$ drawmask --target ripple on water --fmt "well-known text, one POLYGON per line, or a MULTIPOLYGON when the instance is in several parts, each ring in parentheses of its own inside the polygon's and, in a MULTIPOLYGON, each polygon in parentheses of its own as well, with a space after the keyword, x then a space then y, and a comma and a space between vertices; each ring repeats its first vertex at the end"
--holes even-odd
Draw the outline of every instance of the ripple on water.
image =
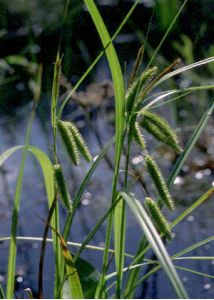
POLYGON ((210 289, 212 285, 209 283, 206 283, 206 285, 205 283, 203 287, 205 290, 209 290, 210 289))
POLYGON ((203 172, 200 171, 195 173, 195 178, 199 180, 203 178, 204 175, 203 172))
POLYGON ((190 215, 187 217, 188 222, 193 222, 194 220, 194 216, 190 215))
POLYGON ((177 185, 183 185, 184 184, 184 180, 181 176, 177 176, 174 181, 174 184, 177 185))

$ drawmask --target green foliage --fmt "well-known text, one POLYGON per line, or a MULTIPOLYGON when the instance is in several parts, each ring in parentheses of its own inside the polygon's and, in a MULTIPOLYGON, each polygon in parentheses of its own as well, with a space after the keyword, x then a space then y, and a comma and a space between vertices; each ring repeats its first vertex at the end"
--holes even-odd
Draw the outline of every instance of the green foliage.
POLYGON ((62 168, 60 164, 56 164, 58 165, 54 165, 54 173, 57 185, 60 195, 61 201, 64 207, 70 212, 72 211, 72 202, 66 186, 66 183, 63 174, 62 168))
MULTIPOLYGON (((125 92, 124 82, 123 78, 122 71, 117 54, 111 40, 110 36, 102 18, 93 0, 84 0, 87 7, 98 32, 104 48, 109 44, 109 46, 106 50, 106 53, 111 72, 114 87, 115 99, 115 127, 116 135, 115 158, 115 165, 113 182, 112 193, 112 203, 116 202, 116 193, 118 176, 120 164, 121 154, 123 144, 125 121, 125 104, 124 102, 125 92)), ((115 259, 116 267, 118 275, 117 286, 117 297, 120 297, 122 284, 121 280, 123 275, 124 253, 125 235, 124 237, 125 225, 125 206, 123 205, 115 208, 114 216, 114 220, 116 252, 115 259)), ((110 214, 107 232, 106 237, 106 244, 105 251, 103 259, 103 268, 101 276, 100 284, 98 288, 100 294, 102 295, 103 288, 105 284, 105 274, 107 270, 108 255, 108 251, 110 243, 113 214, 110 214)))
POLYGON ((87 261, 81 258, 78 258, 75 263, 77 269, 81 284, 83 288, 84 298, 89 299, 93 299, 95 295, 95 291, 99 280, 100 274, 97 269, 93 266, 87 261))
POLYGON ((144 100, 142 96, 142 91, 149 83, 157 72, 157 67, 153 67, 142 73, 142 74, 139 78, 135 79, 133 83, 131 83, 131 84, 127 91, 126 96, 126 107, 127 115, 131 115, 130 114, 133 110, 136 103, 136 107, 138 103, 144 100))
POLYGON ((140 82, 141 82, 140 78, 139 78, 132 82, 127 91, 125 99, 126 99, 126 111, 129 116, 131 112, 132 112, 135 101, 137 97, 137 93, 139 92, 140 86, 140 82))
POLYGON ((178 5, 178 0, 168 1, 170 0, 155 0, 155 7, 156 13, 159 23, 160 28, 164 31, 167 30, 171 23, 173 19, 176 14, 178 5))
POLYGON ((1 283, 0 285, 0 299, 5 299, 5 297, 3 289, 1 283))
POLYGON ((177 41, 173 43, 174 48, 178 51, 179 55, 185 59, 186 63, 190 64, 194 62, 193 48, 193 44, 190 38, 187 36, 183 34, 182 33, 181 38, 182 43, 177 42, 177 41))
POLYGON ((140 201, 136 199, 133 195, 127 194, 123 191, 121 194, 128 204, 133 214, 135 215, 136 219, 144 233, 152 248, 156 255, 159 259, 160 263, 165 271, 175 290, 179 298, 183 299, 189 298, 178 275, 166 249, 163 244, 158 233, 157 232, 154 226, 142 205, 141 205, 140 201))
POLYGON ((174 203, 168 189, 165 181, 159 168, 156 163, 150 155, 147 155, 145 158, 146 166, 149 174, 151 178, 152 179, 157 191, 158 192, 162 202, 164 204, 171 210, 175 209, 174 208, 174 203))
POLYGON ((138 122, 135 122, 135 125, 133 129, 133 137, 136 143, 137 143, 141 150, 145 150, 146 146, 145 140, 142 133, 141 133, 138 122))
POLYGON ((71 160, 75 165, 79 164, 80 160, 80 153, 84 157, 86 161, 90 162, 92 159, 92 157, 84 140, 81 134, 75 125, 71 122, 61 121, 59 120, 57 123, 59 132, 68 154, 71 160))
POLYGON ((59 120, 57 123, 58 130, 59 132, 65 147, 68 154, 72 162, 76 165, 78 165, 80 160, 79 155, 78 149, 74 139, 74 137, 70 129, 70 125, 69 122, 61 121, 59 120))
MULTIPOLYGON (((37 159, 42 169, 47 195, 49 208, 53 209, 53 214, 51 222, 46 222, 52 229, 56 271, 54 285, 54 298, 61 298, 67 296, 74 299, 89 298, 109 298, 108 290, 116 284, 115 290, 112 294, 114 298, 133 297, 137 286, 161 268, 165 271, 178 297, 187 298, 187 293, 176 271, 179 266, 174 266, 173 261, 192 250, 199 245, 193 245, 170 257, 161 238, 171 238, 171 229, 213 194, 214 188, 211 188, 189 207, 169 225, 162 211, 162 206, 165 205, 171 210, 175 207, 168 188, 173 182, 199 137, 214 107, 214 102, 203 116, 176 164, 166 184, 160 169, 150 154, 154 150, 146 145, 142 131, 146 130, 160 141, 168 145, 177 152, 182 152, 177 136, 166 120, 149 110, 159 101, 176 93, 194 91, 207 88, 213 88, 213 86, 194 87, 184 90, 167 91, 160 95, 149 95, 155 87, 176 75, 214 61, 213 57, 200 61, 173 71, 179 60, 176 60, 159 74, 157 74, 157 67, 150 67, 159 49, 167 37, 187 1, 185 0, 176 14, 176 0, 168 7, 165 1, 156 1, 156 8, 160 6, 162 27, 167 30, 145 70, 139 75, 145 47, 141 45, 130 79, 126 94, 122 70, 113 43, 115 37, 128 20, 137 4, 138 0, 134 4, 111 39, 105 24, 93 0, 84 0, 102 42, 103 50, 62 102, 59 111, 58 106, 60 91, 60 79, 62 59, 58 50, 55 64, 52 88, 51 117, 53 136, 53 164, 41 149, 28 145, 35 111, 31 115, 26 136, 25 146, 19 146, 9 149, 0 156, 0 165, 17 150, 22 149, 23 155, 17 179, 11 230, 8 270, 7 291, 7 298, 14 298, 14 280, 16 261, 16 235, 25 163, 27 152, 31 152, 37 159), (106 53, 112 76, 115 96, 115 136, 107 144, 92 164, 74 197, 72 202, 67 188, 66 179, 63 174, 59 156, 56 145, 57 129, 72 163, 78 165, 81 155, 87 162, 91 162, 92 157, 80 132, 74 123, 60 120, 64 108, 70 98, 104 53, 106 53), (79 246, 79 250, 74 254, 69 251, 67 240, 79 204, 86 187, 95 171, 115 141, 115 163, 113 172, 111 204, 105 214, 99 218, 95 225, 79 246), (130 160, 133 140, 145 154, 145 176, 150 176, 160 198, 157 203, 150 198, 148 191, 144 189, 147 196, 141 200, 146 204, 147 212, 133 194, 127 192, 130 188, 128 177, 130 160), (98 231, 106 220, 108 220, 104 248, 102 269, 100 273, 90 264, 80 257, 98 231), (132 259, 129 265, 124 268, 124 259, 126 255, 126 203, 141 227, 143 235, 135 255, 127 255, 132 259), (55 199, 58 191, 63 204, 69 210, 62 236, 57 204, 53 200, 55 199), (109 253, 114 253, 115 259, 115 272, 107 275, 109 264, 109 253), (141 267, 149 264, 155 267, 139 279, 141 267), (146 259, 146 254, 151 247, 158 259, 154 261, 146 259), (121 159, 123 148, 125 155, 125 170, 119 178, 119 172, 122 166, 121 159), (109 249, 114 225, 114 249, 109 249), (116 281, 108 285, 108 279, 116 276, 116 281), (118 180, 122 181, 123 190, 119 191, 118 180), (124 272, 128 272, 127 281, 124 285, 124 272), (171 11, 170 17, 167 10, 171 11), (68 289, 66 294, 66 285, 68 289)), ((26 57, 14 55, 7 57, 8 62, 30 70, 33 66, 26 57)), ((214 276, 189 269, 183 267, 185 271, 212 278, 214 276)), ((35 101, 37 106, 40 93, 35 90, 35 101)), ((65 8, 64 23, 69 5, 68 0, 65 8)), ((5 297, 0 284, 0 297, 5 297)), ((41 82, 41 72, 38 77, 39 85, 41 82)), ((91 244, 89 249, 96 250, 91 244)), ((205 257, 195 258, 190 259, 205 259, 205 257)), ((207 240, 199 244, 206 244, 207 240)))
POLYGON ((167 237, 165 238, 171 239, 171 231, 169 225, 167 221, 156 202, 149 197, 146 197, 145 200, 146 205, 149 213, 155 225, 159 232, 164 234, 167 237))
POLYGON ((70 295, 71 299, 84 299, 83 292, 78 272, 74 263, 72 254, 70 252, 65 241, 61 235, 56 231, 57 236, 60 241, 60 245, 62 250, 62 255, 63 255, 66 267, 66 271, 67 279, 70 290, 70 295))
POLYGON ((70 122, 68 123, 68 127, 70 131, 73 136, 73 138, 76 144, 78 151, 80 152, 87 162, 90 162, 92 159, 92 157, 85 142, 78 129, 75 125, 74 123, 70 122))
POLYGON ((59 51, 57 54, 54 70, 54 75, 52 89, 52 96, 51 113, 51 118, 52 126, 55 127, 56 113, 56 109, 59 93, 60 76, 61 74, 61 60, 59 57, 59 51))
POLYGON ((162 118, 156 114, 148 111, 142 111, 143 119, 141 120, 140 125, 144 128, 157 139, 172 147, 175 151, 179 152, 183 151, 179 145, 177 136, 175 132, 170 126, 167 121, 162 118))

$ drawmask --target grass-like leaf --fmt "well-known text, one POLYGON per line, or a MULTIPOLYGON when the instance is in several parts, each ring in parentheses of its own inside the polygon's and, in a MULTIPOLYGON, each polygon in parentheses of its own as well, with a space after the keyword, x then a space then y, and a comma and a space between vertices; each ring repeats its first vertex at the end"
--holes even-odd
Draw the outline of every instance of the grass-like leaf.
MULTIPOLYGON (((73 205, 73 210, 71 214, 69 214, 66 220, 65 225, 63 232, 63 237, 67 240, 70 230, 74 217, 77 208, 80 202, 85 189, 96 169, 108 151, 112 146, 115 141, 115 136, 110 139, 110 140, 103 149, 95 160, 82 182, 80 187, 74 198, 73 205)), ((94 230, 92 230, 86 238, 86 239, 82 246, 80 251, 83 251, 87 245, 91 240, 96 232, 98 231, 100 227, 103 223, 109 216, 109 215, 112 211, 111 209, 110 213, 106 214, 105 218, 99 223, 95 226, 94 230)), ((106 252, 106 247, 105 250, 106 252)))
POLYGON ((55 233, 60 242, 60 245, 62 250, 62 254, 64 258, 66 267, 66 271, 69 285, 70 291, 71 299, 84 299, 83 292, 78 273, 75 265, 73 259, 73 257, 68 248, 66 242, 62 236, 56 230, 56 229, 49 224, 48 224, 55 233))
POLYGON ((164 104, 168 103, 172 101, 180 98, 193 92, 207 90, 212 90, 214 89, 214 85, 204 85, 200 86, 195 86, 187 88, 182 89, 178 89, 170 90, 155 94, 146 98, 144 102, 145 104, 145 105, 139 113, 140 115, 143 111, 147 110, 152 107, 155 108, 164 104), (164 99, 172 95, 176 95, 174 94, 180 94, 180 95, 168 101, 164 101, 163 103, 157 103, 164 99), (148 105, 147 103, 148 101, 148 105))
POLYGON ((157 82, 153 87, 153 88, 158 85, 167 80, 175 76, 183 73, 189 70, 196 69, 194 68, 200 67, 207 64, 212 63, 214 62, 214 57, 211 57, 204 59, 194 63, 178 69, 169 73, 164 76, 158 81, 157 82))
MULTIPOLYGON (((203 195, 188 208, 179 216, 172 223, 170 227, 173 228, 178 224, 189 214, 200 205, 210 197, 214 192, 214 187, 212 187, 203 195)), ((141 278, 137 281, 137 276, 139 273, 139 269, 132 270, 131 273, 130 282, 132 279, 132 284, 129 288, 125 290, 125 297, 130 297, 130 295, 133 295, 135 288, 150 276, 160 269, 160 266, 157 266, 146 274, 141 278)), ((212 237, 206 239, 198 243, 194 244, 172 256, 172 259, 183 255, 205 244, 214 240, 214 239, 213 235, 212 237)), ((151 248, 148 246, 142 245, 144 246, 139 246, 139 250, 140 250, 141 248, 141 252, 139 251, 135 257, 130 266, 131 266, 142 261, 142 259, 147 251, 151 248)))
MULTIPOLYGON (((44 152, 37 148, 32 146, 17 146, 12 148, 11 148, 4 152, 0 157, 0 167, 4 162, 5 160, 18 150, 22 149, 25 151, 29 151, 35 156, 39 163, 42 169, 47 194, 48 198, 49 205, 50 207, 54 198, 54 177, 52 164, 47 156, 44 152)), ((13 298, 14 288, 14 279, 16 260, 16 230, 18 219, 18 210, 15 214, 12 219, 11 244, 9 254, 9 264, 8 268, 9 272, 8 275, 7 294, 7 298, 13 298)), ((21 194, 21 190, 22 182, 21 180, 22 176, 18 178, 18 185, 16 191, 16 195, 14 204, 17 204, 17 200, 21 194)), ((54 226, 56 221, 54 217, 51 224, 54 226)), ((55 241, 55 233, 53 237, 55 241)))
POLYGON ((1 284, 0 285, 0 299, 5 299, 4 291, 1 284))
MULTIPOLYGON (((116 138, 115 161, 115 165, 113 182, 112 195, 112 201, 114 202, 116 199, 116 195, 117 181, 120 163, 121 153, 123 142, 124 135, 125 115, 125 90, 123 76, 120 64, 117 55, 106 27, 98 10, 93 0, 85 0, 86 5, 92 18, 98 32, 104 48, 110 43, 109 47, 106 49, 106 53, 111 72, 114 87, 115 101, 115 124, 116 138)), ((125 242, 123 233, 125 224, 125 207, 123 204, 121 208, 121 206, 115 208, 114 216, 116 253, 115 258, 116 266, 118 274, 117 296, 120 297, 120 293, 122 282, 122 278, 123 272, 122 272, 124 260, 124 244, 125 242)), ((101 287, 104 283, 104 277, 106 272, 106 268, 108 257, 108 250, 110 242, 111 231, 112 215, 110 217, 106 238, 106 251, 104 254, 103 271, 101 277, 101 287)))
POLYGON ((99 165, 106 154, 112 146, 115 141, 115 137, 112 137, 110 140, 102 150, 99 155, 95 160, 85 177, 81 184, 79 189, 76 194, 73 200, 73 207, 72 214, 69 214, 66 220, 64 229, 63 233, 63 237, 67 240, 72 223, 75 212, 80 203, 81 199, 82 196, 86 187, 94 173, 94 172, 99 165))
POLYGON ((70 98, 71 98, 73 94, 79 87, 85 79, 90 73, 94 68, 98 62, 105 53, 105 51, 111 44, 118 35, 129 19, 132 14, 136 8, 140 0, 136 0, 135 2, 130 9, 127 14, 123 19, 122 21, 113 35, 110 41, 98 55, 91 64, 78 81, 75 85, 71 91, 64 100, 59 110, 58 117, 60 120, 63 111, 70 98))
POLYGON ((139 201, 132 195, 128 194, 124 192, 121 192, 121 196, 125 199, 135 217, 149 242, 150 245, 153 250, 158 258, 160 263, 168 276, 179 298, 188 298, 187 294, 171 260, 169 255, 160 237, 145 210, 139 201))
POLYGON ((124 127, 124 97, 125 93, 123 76, 119 61, 115 50, 108 32, 99 12, 93 0, 84 0, 87 7, 95 25, 100 37, 104 48, 110 43, 110 44, 106 50, 106 53, 110 68, 113 81, 115 98, 116 126, 116 161, 120 161, 120 153, 122 144, 122 140, 124 127))
MULTIPOLYGON (((16 245, 16 237, 19 214, 21 199, 22 188, 24 175, 25 165, 27 156, 27 152, 25 149, 22 153, 21 160, 17 177, 16 184, 14 199, 12 214, 11 231, 11 236, 12 238, 10 242, 9 249, 7 276, 6 297, 9 298, 14 298, 15 277, 16 259, 16 254, 17 250, 16 245)), ((33 105, 28 122, 26 131, 25 140, 25 146, 29 145, 32 128, 33 122, 35 117, 36 107, 36 101, 34 101, 33 105)), ((6 153, 6 157, 10 152, 10 148, 6 153)), ((11 150, 11 154, 14 152, 11 150)), ((1 157, 0 160, 1 162, 1 157)))
POLYGON ((189 268, 177 266, 175 266, 176 269, 184 271, 197 275, 208 278, 214 279, 214 275, 212 275, 205 273, 193 270, 189 268))
POLYGON ((173 183, 176 177, 179 173, 183 165, 187 159, 190 153, 195 145, 201 134, 203 130, 206 125, 208 120, 212 113, 214 108, 214 101, 213 101, 210 106, 208 110, 204 113, 200 121, 194 131, 185 148, 182 154, 181 154, 176 162, 170 175, 167 183, 169 187, 172 183, 173 183))
POLYGON ((181 214, 172 222, 171 227, 172 228, 182 221, 187 215, 188 215, 195 209, 210 197, 214 192, 214 187, 212 187, 205 193, 196 201, 181 214))

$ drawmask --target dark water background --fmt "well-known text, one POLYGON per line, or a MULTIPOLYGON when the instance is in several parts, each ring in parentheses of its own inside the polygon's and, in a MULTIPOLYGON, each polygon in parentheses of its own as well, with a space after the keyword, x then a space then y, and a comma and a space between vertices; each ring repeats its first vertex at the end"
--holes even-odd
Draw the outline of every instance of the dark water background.
MULTIPOLYGON (((176 211, 168 216, 171 221, 209 189, 214 180, 213 173, 214 141, 213 120, 211 117, 202 135, 172 187, 172 192, 177 207, 176 211)), ((7 86, 1 87, 0 153, 15 145, 23 145, 26 127, 31 108, 31 94, 27 86, 26 72, 20 80, 13 82, 14 87, 7 86)), ((99 219, 109 206, 112 175, 112 171, 109 167, 108 163, 104 160, 97 169, 85 191, 81 204, 77 212, 69 240, 81 243, 99 219)), ((40 167, 32 157, 28 155, 25 171, 18 230, 18 236, 42 237, 44 226, 35 213, 45 218, 48 212, 46 195, 44 189, 40 167)), ((89 113, 89 122, 85 117, 83 110, 77 107, 71 102, 66 109, 63 118, 69 120, 74 120, 82 132, 94 157, 100 153, 100 141, 103 145, 114 135, 113 120, 113 96, 106 97, 102 96, 95 97, 96 104, 89 102, 86 109, 89 113)), ((59 34, 59 26, 57 22, 53 30, 45 31, 39 37, 41 50, 36 57, 45 64, 45 78, 43 84, 44 92, 33 125, 31 143, 51 155, 50 146, 52 142, 50 126, 50 93, 51 73, 48 66, 54 61, 54 55, 59 34), (54 45, 47 54, 48 40, 54 45)), ((175 236, 173 240, 167 247, 169 254, 173 254, 207 237, 214 235, 213 213, 214 211, 213 198, 210 198, 173 230, 175 236)), ((161 107, 160 111, 178 131, 183 146, 185 146, 191 134, 209 103, 210 95, 204 94, 199 97, 195 96, 186 97, 185 104, 178 102, 161 107)), ((10 236, 10 223, 16 179, 21 153, 17 153, 7 160, 0 170, 0 236, 10 236)), ((23 289, 29 287, 35 292, 37 291, 37 279, 40 245, 39 241, 18 241, 16 292, 19 297, 22 293, 23 289)), ((74 84, 85 69, 87 58, 89 62, 99 48, 98 41, 93 28, 90 35, 80 36, 79 41, 85 41, 79 49, 76 43, 73 49, 73 55, 69 66, 74 65, 74 74, 67 79, 74 84), (84 48, 84 45, 90 45, 89 36, 93 41, 93 47, 84 48), (80 62, 80 48, 85 59, 84 63, 80 62)), ((173 298, 175 295, 164 273, 160 271, 147 281, 137 292, 137 298, 173 298)), ((191 298, 213 298, 214 292, 213 280, 180 271, 179 272, 191 298)), ((139 36, 125 31, 116 41, 120 59, 127 62, 127 74, 132 64, 139 43, 139 36)), ((79 167, 70 167, 67 156, 60 147, 59 152, 72 196, 77 190, 89 167, 83 161, 79 167)), ((97 66, 95 71, 87 80, 82 90, 87 89, 90 82, 96 82, 92 90, 99 95, 100 87, 103 83, 111 87, 109 72, 106 61, 102 59, 97 66)), ((166 147, 162 147, 147 137, 152 150, 155 144, 154 154, 166 177, 171 171, 175 155, 166 147)), ((128 1, 122 1, 122 5, 115 6, 116 1, 106 1, 100 1, 103 15, 108 19, 112 32, 118 22, 114 10, 122 15, 127 11, 128 1)), ((45 297, 52 297, 54 266, 54 258, 52 248, 49 243, 46 252, 44 276, 44 287, 45 297)), ((128 211, 127 222, 127 243, 126 252, 134 254, 140 238, 141 232, 132 215, 128 211)), ((178 265, 214 275, 214 261, 177 262, 178 265)), ((1 242, 0 247, 0 281, 5 288, 8 249, 8 242, 1 242)), ((97 267, 101 266, 102 258, 102 253, 86 249, 83 254, 84 258, 97 267)), ((143 173, 143 166, 142 157, 137 149, 133 148, 132 168, 143 173)), ((213 256, 213 241, 191 253, 189 255, 208 256, 213 256)), ((105 224, 95 236, 91 244, 100 246, 104 246, 105 230, 105 224)), ((79 31, 73 30, 72 40, 82 31, 89 18, 85 11, 85 18, 81 18, 79 31)), ((9 44, 14 40, 9 35, 5 42, 7 46, 2 49, 1 58, 12 48, 9 44)), ((178 84, 188 85, 195 81, 191 77, 179 78, 178 84)), ((136 13, 134 21, 141 29, 142 23, 140 9, 136 13)), ((143 196, 142 189, 138 185, 133 187, 134 191, 140 200, 143 196)), ((153 1, 142 1, 142 5, 147 12, 152 5, 153 1)), ((15 47, 22 49, 25 40, 16 35, 18 43, 15 47)), ((61 206, 60 213, 63 228, 63 222, 66 218, 66 211, 61 206)), ((204 37, 205 44, 200 48, 201 53, 209 41, 209 36, 205 32, 204 37)), ((154 44, 155 29, 153 24, 151 31, 151 44, 154 44)), ((193 1, 193 6, 195 10, 200 8, 201 2, 193 1)), ((193 35, 196 24, 192 22, 189 36, 193 35)), ((71 74, 71 70, 67 67, 63 70, 64 75, 71 74)), ((65 61, 69 63, 69 55, 65 47, 65 61)), ((169 60, 174 57, 165 45, 169 60)), ((113 152, 109 151, 108 158, 113 163, 113 152)), ((160 36, 162 30, 160 25, 156 37, 160 36)), ((177 34, 178 29, 174 30, 171 40, 177 34)), ((183 23, 182 32, 188 31, 183 23)), ((149 20, 144 12, 145 24, 149 20)), ((204 1, 209 5, 212 1, 204 1)), ((199 55, 195 50, 195 56, 199 55)), ((133 24, 129 28, 134 28, 133 24)))

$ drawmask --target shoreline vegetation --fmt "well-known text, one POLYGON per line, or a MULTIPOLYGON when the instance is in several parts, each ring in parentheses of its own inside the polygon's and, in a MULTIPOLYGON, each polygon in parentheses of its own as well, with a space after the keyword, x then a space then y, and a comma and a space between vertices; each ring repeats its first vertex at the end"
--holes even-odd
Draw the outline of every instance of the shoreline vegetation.
MULTIPOLYGON (((174 1, 171 8, 175 13, 172 19, 168 17, 161 27, 165 32, 156 48, 152 50, 149 59, 146 54, 151 22, 144 43, 139 47, 134 64, 128 78, 120 61, 115 43, 118 36, 129 22, 140 1, 135 0, 113 35, 109 34, 107 19, 105 23, 95 0, 84 0, 84 6, 102 44, 102 49, 74 86, 64 76, 62 71, 64 63, 63 32, 72 3, 68 0, 65 4, 62 20, 62 27, 54 65, 50 111, 46 117, 51 125, 51 155, 47 155, 43 150, 36 146, 31 145, 33 124, 41 102, 42 84, 44 75, 42 65, 31 62, 23 56, 13 56, 6 60, 8 65, 25 67, 31 71, 32 78, 29 82, 33 96, 31 111, 26 128, 25 143, 8 149, 0 155, 0 168, 14 154, 20 149, 22 155, 18 169, 11 220, 10 236, 0 236, 0 242, 9 241, 7 280, 5 287, 0 284, 0 298, 11 299, 15 297, 15 283, 18 242, 22 248, 22 241, 37 241, 41 242, 38 266, 37 291, 32 291, 30 287, 22 291, 22 295, 41 299, 45 297, 44 275, 48 271, 44 267, 47 242, 52 244, 55 268, 54 279, 53 298, 58 299, 65 298, 78 299, 135 298, 138 287, 161 269, 166 275, 167 284, 171 285, 175 297, 182 299, 189 298, 188 285, 183 282, 180 276, 180 270, 212 279, 214 275, 185 267, 185 261, 203 260, 205 264, 214 260, 211 256, 194 255, 192 251, 213 241, 214 237, 210 236, 176 253, 170 254, 167 246, 177 239, 172 230, 196 209, 206 201, 210 201, 214 191, 214 187, 210 186, 208 190, 201 191, 200 197, 192 202, 175 218, 177 204, 171 191, 173 184, 191 154, 207 123, 213 112, 214 104, 213 92, 214 86, 211 79, 206 82, 200 79, 200 69, 209 67, 214 61, 214 56, 210 56, 185 64, 178 58, 162 67, 158 63, 157 57, 162 46, 167 44, 169 35, 191 0, 174 1), (107 89, 114 100, 114 134, 95 158, 92 150, 74 119, 66 118, 65 108, 73 101, 87 113, 87 95, 90 103, 90 93, 78 91, 90 72, 94 71, 99 60, 105 56, 107 60, 112 81, 102 89, 107 89), (111 185, 107 186, 111 193, 107 209, 81 243, 71 242, 69 238, 85 190, 96 170, 105 159, 112 169, 112 178, 111 185), (28 156, 34 157, 42 172, 49 210, 46 216, 35 215, 44 227, 43 236, 39 237, 18 235, 18 227, 25 171, 28 156), (185 106, 186 96, 198 93, 208 93, 207 105, 187 142, 183 143, 182 132, 155 108, 165 107, 176 100, 182 100, 185 106), (83 161, 88 164, 88 170, 74 195, 69 192, 69 183, 59 149, 63 149, 67 158, 67 165, 71 165, 74 169, 83 161), (127 211, 131 213, 141 232, 135 253, 127 253, 126 246, 127 234, 127 211), (136 195, 131 178, 132 174, 131 163, 134 148, 141 157, 143 169, 142 192, 136 195), (175 159, 169 175, 166 179, 164 169, 157 158, 156 149, 150 140, 171 150, 175 159), (102 264, 95 266, 81 256, 85 249, 96 252, 102 252, 102 264), (102 248, 92 244, 93 238, 104 223, 106 225, 102 248), (177 78, 182 78, 191 73, 195 79, 189 86, 183 87, 177 84, 177 78), (107 155, 110 150, 114 152, 114 158, 109 161, 107 155), (60 214, 60 209, 64 209, 64 221, 60 214), (75 252, 69 250, 70 245, 74 246, 75 252)), ((164 9, 158 0, 155 9, 163 13, 164 9)), ((165 6, 165 12, 170 13, 165 6)), ((139 184, 135 179, 134 184, 139 184)))

